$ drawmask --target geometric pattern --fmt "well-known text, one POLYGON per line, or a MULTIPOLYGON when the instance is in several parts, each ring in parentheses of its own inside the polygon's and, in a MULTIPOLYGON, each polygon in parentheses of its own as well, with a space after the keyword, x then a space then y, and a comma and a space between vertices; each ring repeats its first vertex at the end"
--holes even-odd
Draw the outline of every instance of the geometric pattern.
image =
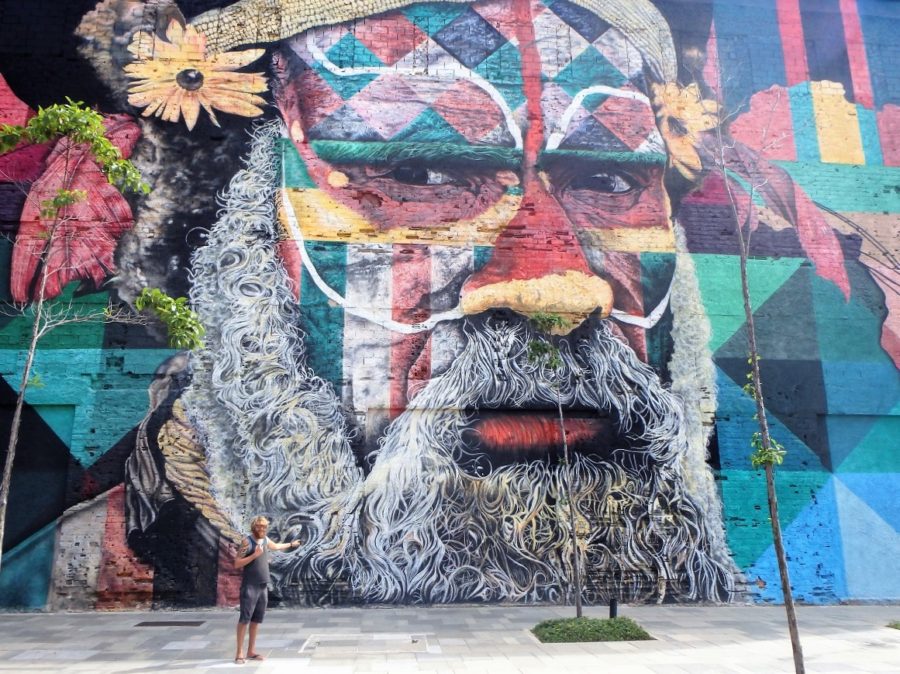
MULTIPOLYGON (((345 27, 326 26, 290 41, 291 48, 311 68, 310 82, 322 86, 317 95, 328 100, 336 95, 346 103, 341 107, 330 105, 325 120, 315 120, 308 137, 321 140, 447 142, 477 144, 513 141, 497 100, 501 98, 521 128, 526 118, 518 39, 500 2, 470 7, 428 3, 345 27), (452 133, 446 139, 424 125, 425 119, 452 133), (385 46, 376 36, 387 33, 399 37, 385 46)), ((600 85, 646 95, 641 56, 618 32, 586 10, 564 0, 532 6, 545 95, 547 134, 557 131, 555 125, 580 92, 589 87, 600 85)), ((585 95, 556 146, 561 149, 582 149, 589 146, 615 152, 660 152, 663 145, 645 102, 601 93, 585 95), (623 115, 636 121, 622 125, 623 115)))
MULTIPOLYGON (((755 290, 754 314, 771 436, 786 446, 785 462, 775 470, 780 514, 794 598, 807 603, 832 603, 848 600, 900 600, 896 561, 900 550, 900 451, 900 381, 892 361, 878 344, 882 313, 873 301, 874 282, 857 263, 847 262, 851 285, 850 301, 800 259, 751 259, 748 267, 750 288, 755 290)), ((783 601, 769 526, 764 475, 749 468, 750 438, 756 429, 754 402, 741 389, 746 380, 746 327, 733 311, 717 311, 717 306, 740 306, 736 255, 696 255, 695 259, 701 293, 711 321, 718 387, 717 436, 721 470, 720 479, 727 535, 736 563, 745 571, 750 590, 759 601, 783 601)))

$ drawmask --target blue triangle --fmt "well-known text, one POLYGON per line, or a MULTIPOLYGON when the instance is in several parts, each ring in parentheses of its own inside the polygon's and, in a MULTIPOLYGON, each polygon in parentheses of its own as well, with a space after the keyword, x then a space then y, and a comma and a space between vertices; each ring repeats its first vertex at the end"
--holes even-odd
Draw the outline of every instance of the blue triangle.
MULTIPOLYGON (((847 597, 847 586, 840 532, 840 528, 836 524, 838 516, 834 482, 835 478, 831 477, 813 497, 813 501, 797 515, 791 524, 782 530, 792 590, 795 600, 811 604, 834 603, 847 597)), ((783 599, 774 545, 770 545, 766 550, 745 572, 750 587, 760 601, 782 603, 783 599), (765 587, 759 587, 758 581, 765 582, 765 587)))
POLYGON ((842 484, 848 488, 881 518, 887 522, 896 532, 900 531, 900 500, 898 496, 900 492, 900 473, 841 473, 838 478, 842 484))
MULTIPOLYGON (((717 413, 717 434, 721 469, 749 470, 751 449, 750 442, 753 435, 759 428, 754 416, 756 412, 755 402, 721 369, 717 367, 718 404, 717 413)), ((767 415, 771 437, 783 445, 787 452, 784 462, 779 468, 796 471, 811 470, 822 470, 823 466, 818 456, 772 414, 767 415)))
MULTIPOLYGON (((900 557, 900 537, 896 526, 888 523, 871 507, 836 478, 835 487, 844 553, 848 599, 890 601, 900 599, 900 576, 897 572, 897 561, 900 557)), ((896 502, 896 475, 892 493, 896 502)))

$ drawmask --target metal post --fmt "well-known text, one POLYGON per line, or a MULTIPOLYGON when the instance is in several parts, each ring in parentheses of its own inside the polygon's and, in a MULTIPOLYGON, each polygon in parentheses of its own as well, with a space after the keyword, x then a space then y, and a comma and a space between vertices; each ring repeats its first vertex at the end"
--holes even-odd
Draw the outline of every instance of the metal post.
POLYGON ((611 598, 609 606, 609 618, 612 619, 617 617, 618 602, 616 598, 611 598))

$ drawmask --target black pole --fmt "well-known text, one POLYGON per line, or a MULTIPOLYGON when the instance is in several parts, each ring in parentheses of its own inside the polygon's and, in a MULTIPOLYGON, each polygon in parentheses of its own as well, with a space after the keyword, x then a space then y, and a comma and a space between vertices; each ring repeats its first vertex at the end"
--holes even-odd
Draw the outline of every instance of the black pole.
POLYGON ((618 602, 616 598, 611 598, 609 606, 609 618, 612 619, 617 617, 618 602))

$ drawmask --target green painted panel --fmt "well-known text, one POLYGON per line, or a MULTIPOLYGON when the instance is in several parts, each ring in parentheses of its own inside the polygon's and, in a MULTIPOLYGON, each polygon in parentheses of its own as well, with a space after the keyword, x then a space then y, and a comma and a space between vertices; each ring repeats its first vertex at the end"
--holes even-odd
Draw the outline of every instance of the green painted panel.
MULTIPOLYGON (((707 311, 712 329, 710 349, 714 352, 726 342, 745 323, 741 287, 739 257, 731 255, 698 254, 693 256, 703 303, 707 311)), ((803 262, 803 258, 755 258, 748 260, 748 280, 753 308, 758 308, 793 275, 803 262)))
MULTIPOLYGON (((338 306, 333 305, 316 285, 304 266, 301 281, 300 302, 303 328, 306 333, 306 345, 309 365, 317 375, 330 382, 339 390, 343 375, 342 362, 343 348, 344 310, 338 306)), ((327 285, 340 295, 344 296, 346 284, 346 244, 322 242, 306 242, 306 249, 317 271, 327 285)))
POLYGON ((813 200, 835 210, 843 212, 864 212, 883 213, 900 211, 900 168, 892 167, 823 163, 781 162, 775 162, 786 170, 813 200))
MULTIPOLYGON (((744 570, 755 562, 772 543, 772 536, 768 510, 765 475, 762 471, 727 470, 722 472, 720 486, 722 496, 727 539, 736 564, 744 570)), ((779 504, 779 518, 784 529, 805 508, 830 477, 829 473, 822 471, 798 471, 776 470, 776 492, 779 504)))

